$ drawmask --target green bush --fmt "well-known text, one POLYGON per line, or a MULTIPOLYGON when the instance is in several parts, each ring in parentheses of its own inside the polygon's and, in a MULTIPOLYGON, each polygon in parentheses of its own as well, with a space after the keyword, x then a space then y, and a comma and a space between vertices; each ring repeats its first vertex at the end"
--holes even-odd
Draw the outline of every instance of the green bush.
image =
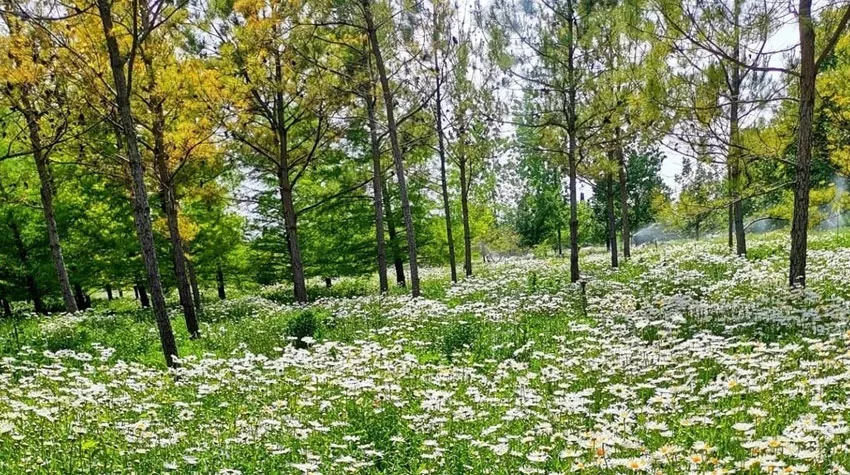
POLYGON ((303 349, 309 347, 310 341, 307 337, 315 339, 319 336, 320 322, 313 310, 308 309, 297 313, 288 323, 286 330, 287 337, 294 338, 293 344, 298 348, 303 349))

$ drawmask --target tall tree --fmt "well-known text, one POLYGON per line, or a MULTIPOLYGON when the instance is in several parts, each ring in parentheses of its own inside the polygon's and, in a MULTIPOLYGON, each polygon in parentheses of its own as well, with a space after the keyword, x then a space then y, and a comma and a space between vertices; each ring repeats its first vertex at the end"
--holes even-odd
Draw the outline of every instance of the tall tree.
POLYGON ((340 98, 334 96, 332 88, 336 76, 322 68, 310 67, 323 61, 329 44, 311 42, 311 30, 305 25, 310 6, 302 2, 283 3, 277 2, 243 3, 235 3, 213 26, 217 39, 217 53, 222 61, 221 68, 233 79, 226 83, 232 88, 234 118, 228 122, 230 135, 241 147, 239 154, 244 163, 259 174, 259 178, 273 182, 278 193, 293 285, 293 294, 296 302, 306 302, 308 297, 295 202, 295 186, 320 156, 319 152, 338 135, 332 116, 341 105, 340 98))
POLYGON ((165 3, 126 4, 104 0, 97 0, 96 4, 106 45, 110 69, 112 73, 115 105, 118 112, 118 120, 132 179, 132 191, 134 219, 146 273, 163 352, 168 366, 175 366, 178 353, 167 311, 154 243, 150 207, 148 199, 141 153, 139 149, 136 125, 131 104, 132 84, 128 79, 132 77, 135 65, 137 48, 161 23, 175 13, 175 7, 165 3), (122 52, 118 37, 120 33, 122 40, 130 40, 130 50, 122 52), (114 7, 120 8, 121 22, 117 23, 114 17, 114 7), (135 25, 131 30, 116 26, 120 25, 135 25))
MULTIPOLYGON (((383 95, 388 131, 403 213, 407 240, 411 291, 413 297, 420 297, 420 288, 416 247, 416 238, 402 152, 398 137, 398 128, 395 116, 395 106, 393 89, 390 84, 379 36, 378 27, 373 10, 373 0, 361 0, 362 14, 373 55, 383 95)), ((382 25, 391 24, 382 21, 382 25)))
POLYGON ((9 62, 4 62, 10 69, 5 73, 6 83, 2 91, 9 107, 22 118, 28 139, 28 150, 35 162, 40 185, 41 206, 45 222, 55 271, 67 313, 78 311, 65 263, 54 206, 55 187, 50 164, 50 155, 68 132, 68 117, 70 113, 65 95, 67 73, 60 68, 56 45, 48 32, 33 24, 24 23, 13 11, 13 6, 5 1, 1 16, 8 33, 0 42, 3 55, 9 58, 9 62))
POLYGON ((850 20, 850 6, 845 7, 843 14, 821 50, 820 54, 816 55, 815 30, 811 0, 799 0, 798 19, 800 47, 799 98, 797 138, 797 159, 795 168, 794 205, 791 234, 791 248, 789 266, 789 286, 806 286, 807 241, 809 218, 809 196, 811 176, 812 137, 816 81, 819 67, 831 53, 850 20))

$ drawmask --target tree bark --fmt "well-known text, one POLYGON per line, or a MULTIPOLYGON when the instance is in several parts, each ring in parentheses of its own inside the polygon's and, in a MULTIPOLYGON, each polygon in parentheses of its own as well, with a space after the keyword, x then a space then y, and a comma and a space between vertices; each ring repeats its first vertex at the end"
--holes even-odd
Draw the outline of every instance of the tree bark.
POLYGON ((735 228, 734 223, 734 204, 733 206, 734 195, 731 189, 731 185, 732 181, 731 177, 732 175, 730 165, 731 164, 727 163, 727 176, 729 187, 728 195, 730 202, 727 208, 727 245, 730 252, 734 249, 734 232, 735 228))
POLYGON ((76 282, 73 287, 74 289, 76 303, 78 310, 85 310, 87 307, 87 303, 86 296, 80 284, 76 282))
POLYGON ((292 272, 294 297, 296 301, 302 303, 307 301, 306 284, 297 231, 297 220, 293 203, 292 190, 287 166, 281 166, 278 170, 278 181, 288 248, 289 252, 291 272, 292 272))
POLYGON ((153 298, 153 307, 163 352, 167 366, 172 367, 177 364, 174 358, 178 353, 165 302, 154 244, 150 210, 144 176, 144 170, 136 134, 135 123, 132 113, 130 99, 130 91, 127 84, 124 68, 128 60, 121 55, 117 39, 114 35, 115 27, 113 21, 110 0, 96 0, 105 38, 114 85, 120 126, 124 139, 130 171, 132 176, 133 205, 134 219, 148 281, 153 298))
POLYGON ((386 182, 382 180, 384 201, 387 225, 387 229, 393 254, 393 258, 396 277, 396 283, 398 287, 406 287, 406 281, 401 253, 399 246, 395 223, 394 215, 392 211, 391 201, 386 182))
POLYGON ((112 288, 111 284, 106 284, 105 289, 105 290, 107 294, 108 301, 112 301, 113 299, 113 295, 112 288))
POLYGON ((608 224, 611 259, 611 267, 616 268, 618 267, 618 250, 616 234, 617 230, 614 212, 614 181, 612 172, 608 172, 606 175, 606 211, 608 224))
POLYGON ((811 14, 811 0, 800 0, 799 5, 800 66, 797 141, 797 158, 795 170, 794 199, 794 208, 792 222, 789 279, 789 285, 805 287, 806 282, 807 240, 809 205, 810 171, 816 79, 815 50, 815 33, 813 20, 811 14))
POLYGON ((630 254, 631 236, 628 196, 627 170, 625 156, 622 145, 619 139, 619 129, 617 129, 617 147, 616 151, 618 164, 619 193, 621 212, 622 239, 623 241, 623 259, 630 259, 630 254))
POLYGON ((143 284, 138 284, 136 287, 137 292, 140 303, 143 308, 150 308, 150 303, 148 295, 146 288, 143 284))
POLYGON ((397 126, 394 114, 394 99, 387 72, 385 67, 371 8, 372 0, 361 0, 363 9, 364 18, 381 85, 386 111, 388 128, 399 191, 405 225, 408 249, 408 255, 410 270, 411 292, 413 297, 420 297, 420 292, 415 234, 411 207, 409 199, 402 154, 397 135, 397 126))
POLYGON ((222 268, 220 262, 217 267, 216 276, 218 296, 220 300, 226 300, 226 295, 224 283, 224 278, 222 268))
POLYGON ((471 235, 469 216, 469 204, 468 206, 470 184, 471 178, 467 176, 467 161, 465 157, 461 157, 458 162, 460 175, 461 197, 461 204, 462 220, 464 236, 464 269, 466 277, 472 276, 472 258, 471 235))
POLYGON ((451 215, 451 209, 449 200, 446 164, 445 141, 442 120, 442 99, 441 95, 442 75, 442 71, 439 66, 437 51, 435 47, 434 56, 434 66, 436 74, 435 109, 436 123, 438 142, 438 149, 440 160, 441 192, 443 204, 450 266, 450 271, 452 282, 457 282, 456 258, 455 253, 453 237, 451 215))
POLYGON ((153 64, 149 57, 143 56, 150 95, 150 107, 153 118, 151 130, 154 138, 153 155, 154 163, 159 184, 159 193, 168 228, 177 287, 186 326, 191 339, 200 338, 200 332, 191 291, 191 285, 189 281, 184 250, 179 230, 178 204, 176 198, 164 140, 165 117, 162 105, 163 101, 155 92, 157 87, 153 64))
POLYGON ((24 95, 22 102, 24 108, 22 112, 27 123, 30 142, 40 182, 40 194, 43 214, 45 219, 54 268, 57 275, 66 311, 72 313, 78 311, 78 306, 74 298, 63 255, 53 203, 54 193, 52 181, 52 176, 49 166, 48 159, 42 145, 41 132, 37 114, 30 106, 28 98, 24 95))
MULTIPOLYGON (((730 185, 732 193, 732 215, 736 244, 736 253, 740 256, 746 256, 745 228, 743 221, 743 213, 741 187, 741 161, 739 127, 740 92, 742 81, 741 65, 733 64, 731 73, 730 86, 730 113, 729 148, 727 157, 730 173, 730 185)), ((735 58, 741 59, 740 34, 738 25, 741 7, 741 0, 736 0, 734 4, 735 25, 734 52, 735 58)))
POLYGON ((365 98, 367 108, 371 150, 373 179, 372 181, 375 218, 375 230, 377 259, 380 293, 388 292, 388 282, 386 252, 386 246, 384 237, 382 183, 382 177, 383 173, 381 164, 380 147, 378 138, 375 96, 371 93, 373 89, 370 82, 369 91, 365 98))
POLYGON ((9 300, 4 297, 0 299, 0 304, 2 304, 2 307, 4 312, 4 316, 10 319, 13 315, 11 307, 9 300))
MULTIPOLYGON (((276 128, 278 152, 277 174, 280 197, 289 253, 293 284, 295 302, 306 303, 308 298, 303 263, 298 236, 296 211, 293 202, 293 191, 292 184, 289 174, 289 155, 288 130, 285 125, 285 110, 286 104, 283 97, 283 93, 279 90, 275 95, 274 108, 276 116, 276 128)), ((282 72, 281 59, 279 55, 275 57, 275 76, 279 82, 282 78, 282 72)))
POLYGON ((577 117, 576 113, 577 89, 575 73, 575 68, 574 7, 573 0, 567 0, 568 35, 568 62, 567 66, 568 82, 567 101, 566 108, 568 140, 569 193, 570 203, 570 219, 569 223, 570 237, 570 276, 571 282, 576 282, 580 279, 579 264, 577 200, 577 142, 576 138, 577 132, 577 117))

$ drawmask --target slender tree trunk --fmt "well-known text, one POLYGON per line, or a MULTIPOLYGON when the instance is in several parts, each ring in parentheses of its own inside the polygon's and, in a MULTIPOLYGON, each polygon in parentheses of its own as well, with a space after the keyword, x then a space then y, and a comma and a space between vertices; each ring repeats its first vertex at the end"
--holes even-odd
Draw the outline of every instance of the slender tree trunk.
POLYGON ((420 297, 420 290, 415 234, 413 219, 404 169, 403 158, 397 135, 397 126, 394 114, 394 103, 393 94, 385 66, 371 9, 372 0, 361 0, 368 34, 380 81, 386 110, 388 129, 399 188, 400 197, 406 230, 410 271, 411 291, 413 297, 420 297))
POLYGON ((80 284, 76 282, 73 286, 75 295, 75 299, 78 310, 84 310, 87 308, 86 303, 86 296, 80 284))
MULTIPOLYGON (((740 91, 742 80, 742 73, 740 65, 733 63, 730 84, 730 113, 729 148, 727 157, 730 173, 730 185, 732 193, 732 216, 734 223, 737 256, 746 256, 746 249, 745 230, 743 220, 743 211, 741 193, 741 162, 739 126, 740 91)), ((735 25, 735 57, 743 61, 747 58, 741 58, 740 35, 738 26, 742 0, 735 0, 734 5, 735 25)))
POLYGON ((123 298, 123 292, 122 288, 119 287, 118 290, 118 294, 119 298, 123 298))
POLYGON ((569 228, 570 234, 569 238, 570 244, 570 274, 571 282, 576 282, 580 279, 579 266, 578 228, 577 205, 577 165, 575 161, 574 139, 571 135, 570 140, 571 144, 569 149, 573 152, 570 153, 569 174, 570 204, 570 215, 569 228))
POLYGON ((371 150, 372 157, 373 187, 373 200, 375 216, 375 228, 377 259, 380 293, 388 292, 388 284, 386 250, 384 231, 383 216, 382 178, 383 172, 381 164, 380 147, 378 137, 376 113, 375 109, 376 105, 375 96, 370 92, 374 89, 370 83, 369 92, 365 100, 367 108, 371 150))
POLYGON ((628 196, 627 170, 625 156, 619 137, 619 129, 616 130, 617 138, 617 147, 616 151, 618 164, 619 192, 621 212, 622 237, 623 243, 623 258, 627 260, 630 256, 631 236, 628 196))
POLYGON ((30 108, 29 99, 24 95, 22 102, 25 108, 23 112, 28 128, 30 142, 40 182, 40 192, 43 214, 45 219, 54 268, 58 278, 65 306, 66 312, 73 313, 79 309, 75 301, 63 256, 53 202, 54 195, 51 172, 49 167, 48 158, 42 146, 40 125, 38 121, 38 114, 30 108))
POLYGON ((811 14, 811 0, 800 0, 798 12, 799 17, 800 55, 799 101, 797 136, 797 158, 795 170, 794 199, 794 209, 792 221, 789 279, 789 286, 806 286, 806 278, 807 242, 811 156, 816 79, 815 50, 815 33, 813 20, 811 14))
POLYGON ((473 274, 472 267, 472 257, 471 234, 469 218, 469 191, 471 183, 471 179, 467 175, 467 162, 466 157, 461 157, 458 162, 460 175, 461 197, 461 204, 462 220, 464 236, 464 266, 465 276, 469 277, 473 274))
POLYGON ((731 171, 727 163, 727 175, 730 191, 729 189, 728 195, 730 202, 727 208, 727 245, 730 251, 734 248, 734 206, 732 202, 734 198, 733 197, 733 193, 731 190, 731 171))
POLYGON ((147 291, 146 287, 142 284, 137 284, 136 288, 141 306, 144 308, 150 308, 150 302, 147 291))
POLYGON ((571 282, 576 282, 580 279, 579 264, 577 200, 577 168, 578 164, 577 149, 577 117, 576 112, 577 90, 575 68, 574 7, 573 0, 567 0, 568 36, 569 40, 567 73, 568 77, 568 86, 566 110, 568 135, 568 155, 570 214, 569 228, 570 232, 570 276, 571 282))
POLYGON ((441 192, 443 204, 449 256, 450 270, 452 282, 457 282, 456 260, 452 228, 451 211, 448 190, 448 181, 446 167, 445 141, 442 120, 442 99, 441 95, 442 75, 442 70, 440 69, 437 51, 435 47, 434 56, 434 66, 436 74, 435 109, 436 123, 438 142, 438 149, 440 160, 441 192))
POLYGON ((557 225, 557 247, 558 255, 559 257, 563 257, 562 233, 562 224, 560 219, 559 218, 557 225))
POLYGON ((297 224, 292 194, 292 189, 288 172, 288 167, 280 167, 278 171, 279 192, 281 199, 285 228, 290 260, 290 265, 292 274, 295 300, 301 303, 307 302, 307 298, 306 283, 297 231, 297 224))
MULTIPOLYGON (((171 244, 175 275, 180 302, 185 322, 190 338, 200 338, 200 332, 191 289, 191 284, 187 270, 187 264, 179 231, 179 221, 176 203, 171 186, 162 183, 160 193, 166 218, 171 244)), ((155 158, 159 171, 161 184, 168 174, 162 158, 155 158)))
POLYGON ((617 234, 616 221, 614 211, 614 181, 612 172, 608 172, 606 175, 606 211, 608 223, 611 258, 611 265, 614 269, 618 267, 618 250, 616 234, 617 234))
POLYGON ((96 0, 105 38, 113 79, 120 126, 123 134, 132 181, 134 219, 148 281, 153 298, 153 306, 164 357, 169 367, 176 366, 174 358, 178 354, 176 344, 168 315, 159 272, 158 262, 154 245, 150 210, 144 176, 144 170, 137 140, 135 125, 130 102, 130 92, 128 88, 124 68, 127 62, 121 54, 117 40, 114 34, 115 28, 112 17, 112 2, 108 0, 96 0))
POLYGON ((13 315, 10 302, 7 298, 3 297, 4 298, 0 298, 0 304, 2 304, 2 307, 4 312, 4 316, 10 319, 13 315))
POLYGON ((107 294, 108 301, 112 301, 113 299, 113 295, 112 288, 111 284, 106 284, 105 289, 105 290, 107 294))
MULTIPOLYGON (((306 282, 297 228, 297 217, 293 202, 293 188, 289 173, 289 155, 288 130, 285 125, 285 110, 286 104, 282 92, 278 91, 275 96, 274 107, 276 118, 276 126, 278 153, 277 176, 283 216, 287 239, 293 283, 295 301, 301 303, 307 302, 306 282)), ((279 82, 282 77, 281 59, 278 54, 275 58, 275 77, 279 82)))
POLYGON ((217 267, 216 276, 218 296, 220 300, 226 300, 226 295, 224 283, 224 277, 222 269, 220 262, 217 267))
POLYGON ((393 255, 393 260, 396 276, 396 283, 398 287, 406 287, 406 281, 403 264, 402 254, 399 246, 397 233, 395 225, 395 218, 392 211, 391 198, 389 195, 386 181, 382 181, 384 201, 386 216, 388 234, 393 255))
POLYGON ((193 339, 201 337, 192 295, 183 245, 179 230, 178 204, 173 183, 173 177, 169 168, 164 139, 165 127, 165 117, 162 105, 164 101, 153 92, 157 87, 154 67, 151 59, 143 54, 148 87, 151 92, 150 107, 153 117, 152 132, 154 139, 153 159, 159 182, 159 192, 168 228, 172 251, 172 257, 180 302, 189 336, 193 339))
POLYGON ((324 282, 325 280, 325 285, 328 289, 332 287, 332 278, 328 277, 325 277, 324 282))
POLYGON ((195 270, 194 265, 188 258, 184 257, 189 277, 191 288, 193 300, 195 307, 196 312, 200 312, 202 308, 201 296, 199 288, 199 284, 197 278, 195 270))

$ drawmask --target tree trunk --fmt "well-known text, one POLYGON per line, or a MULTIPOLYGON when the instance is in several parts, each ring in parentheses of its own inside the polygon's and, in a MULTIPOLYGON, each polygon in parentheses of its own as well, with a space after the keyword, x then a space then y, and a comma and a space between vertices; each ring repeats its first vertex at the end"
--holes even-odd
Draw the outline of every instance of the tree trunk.
POLYGON ((288 167, 284 166, 278 169, 278 174, 279 190, 281 201, 290 260, 290 265, 292 274, 294 295, 296 302, 302 303, 307 302, 307 297, 306 284, 297 231, 297 220, 293 203, 292 190, 289 178, 288 167))
MULTIPOLYGON (((742 81, 741 66, 733 63, 730 84, 730 113, 729 148, 727 157, 730 173, 730 186, 732 194, 732 220, 733 218, 736 244, 736 252, 738 256, 746 256, 745 230, 743 220, 743 213, 741 193, 741 161, 739 127, 740 90, 742 81)), ((735 29, 735 58, 741 59, 741 53, 738 22, 741 8, 741 0, 734 1, 735 29)))
POLYGON ((177 206, 172 187, 164 182, 168 176, 167 166, 162 157, 158 158, 154 152, 155 158, 159 172, 161 185, 160 194, 168 228, 177 287, 180 303, 188 333, 192 339, 200 337, 200 332, 191 287, 182 241, 179 231, 179 224, 177 206))
POLYGON ((397 126, 394 114, 394 103, 393 94, 385 66, 371 9, 372 0, 362 0, 364 18, 383 93, 386 110, 388 129, 396 172, 406 231, 411 284, 411 292, 413 297, 420 297, 420 292, 415 234, 411 207, 409 199, 402 154, 397 135, 397 126))
POLYGON ((406 281, 401 253, 399 246, 394 217, 392 210, 391 201, 386 183, 387 182, 382 180, 384 201, 388 233, 393 254, 394 267, 395 269, 397 286, 402 287, 406 287, 406 281))
MULTIPOLYGON (((276 92, 274 104, 274 108, 277 120, 276 125, 278 153, 277 174, 280 197, 289 253, 293 284, 295 301, 301 303, 307 302, 307 291, 303 263, 298 236, 296 211, 293 202, 293 191, 292 184, 289 174, 289 155, 288 130, 285 125, 285 111, 286 103, 281 91, 276 92)), ((275 76, 279 82, 282 77, 281 55, 276 55, 275 60, 275 76)))
POLYGON ((616 149, 618 164, 619 192, 621 212, 622 238, 623 242, 623 259, 630 259, 630 254, 631 236, 628 196, 627 170, 625 156, 619 137, 619 129, 617 129, 617 151, 616 149))
POLYGON ((144 308, 150 308, 150 303, 146 288, 143 284, 138 284, 136 287, 141 306, 144 308))
POLYGON ((4 312, 4 316, 10 319, 13 315, 11 307, 9 300, 4 297, 5 298, 0 298, 0 304, 2 304, 2 307, 4 312))
POLYGON ((325 277, 324 282, 325 280, 325 285, 328 289, 332 287, 332 279, 329 277, 325 277))
POLYGON ((377 123, 375 107, 375 96, 371 93, 373 85, 369 84, 369 92, 365 98, 367 108, 371 150, 372 157, 373 187, 373 200, 375 216, 375 228, 377 259, 380 293, 388 292, 388 282, 386 252, 386 246, 384 237, 382 183, 383 170, 381 165, 380 146, 378 139, 377 123))
POLYGON ((44 314, 46 310, 39 290, 33 274, 29 266, 29 255, 21 235, 20 230, 15 222, 10 220, 8 225, 12 233, 13 241, 14 241, 18 252, 18 256, 21 263, 26 272, 25 279, 27 289, 30 300, 33 302, 34 310, 37 314, 44 314))
POLYGON ((434 66, 436 74, 435 110, 438 144, 438 149, 440 160, 441 192, 443 204, 447 238, 451 278, 453 282, 457 282, 456 258, 455 253, 453 237, 451 215, 451 210, 448 191, 448 182, 446 168, 446 164, 445 141, 442 122, 442 102, 441 91, 442 79, 442 71, 439 66, 438 55, 435 48, 434 55, 434 66))
POLYGON ((224 283, 224 278, 222 268, 220 262, 217 267, 216 275, 217 287, 218 296, 220 300, 226 300, 226 295, 224 283))
POLYGON ((606 211, 608 223, 611 258, 611 267, 616 268, 618 267, 618 250, 616 234, 617 233, 616 222, 614 211, 614 181, 612 172, 608 172, 606 175, 606 211))
POLYGON ((568 81, 568 94, 566 107, 568 139, 568 156, 570 207, 570 219, 569 223, 570 237, 570 276, 571 282, 576 282, 580 279, 579 266, 577 199, 577 143, 576 139, 577 131, 577 117, 576 112, 577 90, 575 71, 574 5, 572 0, 567 0, 568 36, 568 63, 567 67, 568 81))
MULTIPOLYGON (((727 245, 730 251, 731 252, 734 247, 734 207, 731 201, 727 207, 727 245)), ((729 182, 731 185, 731 174, 728 169, 728 164, 727 166, 727 177, 729 177, 729 182)), ((730 201, 733 199, 731 191, 728 194, 730 201)))
POLYGON ((112 288, 111 284, 106 284, 105 289, 105 290, 107 294, 108 301, 112 301, 113 299, 113 295, 112 288))
POLYGON ((153 116, 152 133, 154 138, 153 157, 160 188, 159 192, 168 228, 177 287, 186 326, 191 339, 200 338, 200 332, 192 295, 183 245, 179 230, 178 204, 173 184, 173 177, 168 164, 168 159, 164 141, 165 117, 162 104, 163 100, 154 93, 157 87, 154 68, 152 61, 147 55, 143 55, 148 86, 151 92, 150 101, 150 108, 153 116))
POLYGON ((112 17, 112 3, 108 0, 96 0, 106 42, 114 84, 120 126, 123 136, 132 179, 133 205, 134 219, 148 281, 153 298, 153 307, 163 352, 168 367, 176 366, 177 348, 167 311, 154 244, 150 210, 145 182, 144 170, 137 140, 135 125, 130 102, 130 92, 127 85, 124 68, 126 61, 121 54, 117 40, 114 34, 115 28, 112 17))
POLYGON ((86 310, 86 297, 80 284, 76 282, 73 286, 74 290, 76 305, 79 310, 86 310))
POLYGON ((54 268, 57 275, 66 311, 71 314, 78 310, 78 305, 74 298, 65 264, 58 231, 53 203, 54 193, 52 181, 52 175, 49 167, 48 158, 42 146, 40 125, 38 121, 38 114, 30 107, 28 99, 25 94, 21 101, 24 106, 23 114, 27 123, 30 142, 40 182, 40 192, 43 214, 45 219, 54 268))
POLYGON ((198 282, 197 277, 195 270, 194 265, 188 258, 185 258, 191 289, 196 312, 200 312, 202 307, 201 296, 198 282))
POLYGON ((462 220, 464 236, 464 269, 466 277, 472 276, 472 258, 471 235, 469 216, 469 208, 468 204, 470 184, 470 177, 467 176, 467 162, 465 157, 461 157, 458 162, 459 166, 461 193, 461 202, 462 220))
MULTIPOLYGON (((172 250, 172 255, 179 298, 187 329, 191 339, 200 337, 200 332, 192 294, 191 285, 187 269, 187 263, 182 243, 182 239, 179 233, 179 222, 177 206, 172 187, 162 183, 160 193, 166 218, 172 250)), ((159 170, 161 183, 169 175, 163 158, 155 158, 159 170)))
POLYGON ((570 246, 570 276, 571 282, 576 282, 580 279, 579 268, 578 228, 577 205, 577 165, 575 162, 574 139, 571 135, 570 140, 570 148, 571 152, 569 162, 570 216, 569 227, 570 237, 569 235, 570 246))
POLYGON ((134 285, 133 287, 134 293, 134 298, 137 300, 141 299, 140 298, 139 292, 138 285, 134 285))
POLYGON ((794 208, 792 222, 789 279, 789 286, 806 286, 807 239, 809 202, 811 152, 816 80, 815 49, 815 33, 811 10, 811 0, 800 0, 799 5, 800 64, 798 125, 797 130, 797 158, 795 170, 794 199, 794 208))

